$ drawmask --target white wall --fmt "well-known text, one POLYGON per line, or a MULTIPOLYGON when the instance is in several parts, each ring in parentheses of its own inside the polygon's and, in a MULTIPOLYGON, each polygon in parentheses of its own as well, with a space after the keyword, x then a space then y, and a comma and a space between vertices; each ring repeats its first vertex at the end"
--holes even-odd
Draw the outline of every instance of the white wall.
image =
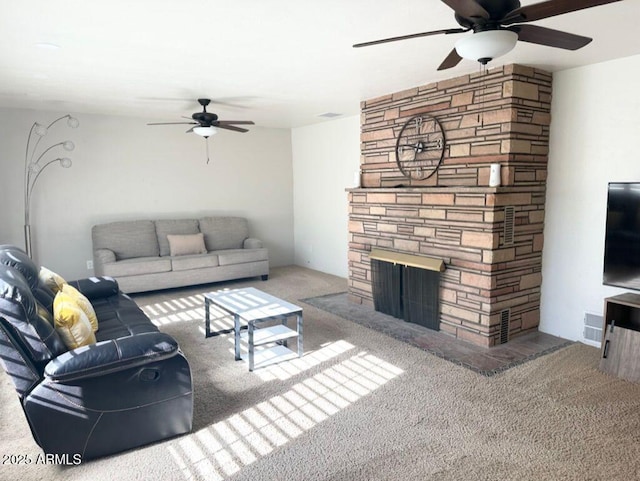
POLYGON ((347 278, 348 273, 348 198, 345 189, 354 186, 354 173, 359 172, 360 158, 360 119, 358 115, 341 119, 292 129, 292 144, 294 187, 294 220, 295 264, 347 278))
MULTIPOLYGON (((285 129, 269 129, 253 127, 245 134, 221 131, 209 141, 211 163, 206 163, 205 141, 196 135, 184 133, 188 126, 145 126, 148 119, 71 113, 81 121, 78 129, 71 129, 62 122, 57 123, 41 143, 40 149, 69 138, 77 145, 73 152, 57 151, 55 156, 68 155, 74 162, 68 170, 52 164, 40 177, 32 199, 32 228, 36 261, 69 278, 83 277, 92 273, 86 269, 86 260, 91 259, 91 225, 118 220, 145 218, 195 217, 207 214, 228 214, 246 216, 249 220, 251 234, 263 240, 270 251, 270 261, 273 266, 293 264, 293 187, 290 131, 285 129)), ((44 112, 25 110, 0 109, 0 243, 23 245, 23 186, 24 154, 28 131, 34 121, 46 124, 69 112, 44 112)))
POLYGON ((640 55, 613 61, 554 73, 549 163, 547 189, 540 330, 565 338, 583 341, 583 319, 585 311, 602 315, 604 298, 624 291, 602 285, 602 281, 607 185, 609 181, 640 181, 640 154, 638 148, 638 139, 640 135, 640 97, 638 93, 638 79, 640 75, 640 55))

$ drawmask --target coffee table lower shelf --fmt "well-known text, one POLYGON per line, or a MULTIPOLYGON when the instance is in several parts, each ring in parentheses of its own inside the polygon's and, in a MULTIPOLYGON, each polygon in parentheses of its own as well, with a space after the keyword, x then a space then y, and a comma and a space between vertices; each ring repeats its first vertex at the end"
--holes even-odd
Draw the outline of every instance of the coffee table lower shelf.
MULTIPOLYGON (((248 331, 241 334, 240 338, 242 342, 247 344, 249 369, 251 372, 256 368, 264 367, 296 357, 300 357, 299 352, 295 352, 288 348, 288 342, 290 339, 299 338, 300 334, 298 328, 295 330, 291 329, 284 324, 273 325, 268 327, 256 328, 256 321, 249 321, 248 326, 248 331), (274 346, 267 347, 267 345, 276 343, 274 346)), ((301 350, 301 344, 299 344, 297 349, 301 350)))
MULTIPOLYGON (((297 331, 291 329, 284 325, 273 325, 275 326, 261 328, 253 330, 253 340, 254 346, 258 346, 264 344, 278 342, 293 338, 298 336, 297 331)), ((247 342, 249 338, 249 332, 246 331, 241 334, 241 340, 247 342)))
MULTIPOLYGON (((298 353, 282 345, 277 345, 275 346, 258 350, 255 350, 253 357, 253 367, 249 370, 266 367, 267 366, 299 357, 298 353)), ((250 363, 250 358, 248 358, 246 362, 250 363)))

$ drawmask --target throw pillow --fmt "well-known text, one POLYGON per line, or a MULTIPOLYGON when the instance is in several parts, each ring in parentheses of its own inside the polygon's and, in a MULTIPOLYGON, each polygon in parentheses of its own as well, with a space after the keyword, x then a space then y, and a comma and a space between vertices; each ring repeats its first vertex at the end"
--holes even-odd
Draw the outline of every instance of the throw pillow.
POLYGON ((79 347, 95 343, 96 339, 90 322, 87 316, 84 312, 75 302, 71 296, 61 291, 59 291, 54 300, 54 327, 69 350, 79 347))
POLYGON ((197 234, 183 235, 175 235, 169 234, 167 237, 169 244, 171 256, 189 255, 198 254, 205 254, 207 251, 204 242, 204 237, 202 233, 197 234))
POLYGON ((42 266, 39 271, 39 278, 40 282, 51 290, 55 294, 62 289, 62 286, 67 283, 61 276, 54 272, 42 266))
POLYGON ((80 292, 74 287, 68 284, 65 284, 62 289, 62 292, 69 295, 82 310, 86 315, 90 322, 92 327, 92 331, 94 332, 98 330, 98 320, 94 309, 92 305, 88 299, 80 292))

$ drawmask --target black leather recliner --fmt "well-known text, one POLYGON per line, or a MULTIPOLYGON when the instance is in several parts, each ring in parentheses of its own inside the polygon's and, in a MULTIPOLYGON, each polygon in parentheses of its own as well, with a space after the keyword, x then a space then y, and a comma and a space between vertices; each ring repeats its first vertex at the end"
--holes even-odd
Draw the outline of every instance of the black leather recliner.
POLYGON ((193 399, 190 367, 175 340, 158 329, 130 298, 119 290, 117 282, 110 278, 92 278, 69 282, 91 301, 99 321, 96 344, 68 350, 53 327, 52 309, 54 294, 38 280, 39 269, 24 251, 14 246, 0 246, 0 360, 13 381, 35 441, 47 453, 72 456, 80 454, 84 460, 118 452, 188 432, 192 428, 193 399))

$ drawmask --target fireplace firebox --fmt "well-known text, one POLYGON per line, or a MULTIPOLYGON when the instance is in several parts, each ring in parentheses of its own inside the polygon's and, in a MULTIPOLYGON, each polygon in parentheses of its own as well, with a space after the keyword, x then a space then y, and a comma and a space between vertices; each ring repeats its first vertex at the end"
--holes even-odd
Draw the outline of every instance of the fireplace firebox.
POLYGON ((439 330, 440 319, 439 300, 440 272, 444 270, 444 264, 441 260, 374 249, 371 254, 372 290, 374 305, 376 311, 410 322, 418 324, 433 330, 439 330))

